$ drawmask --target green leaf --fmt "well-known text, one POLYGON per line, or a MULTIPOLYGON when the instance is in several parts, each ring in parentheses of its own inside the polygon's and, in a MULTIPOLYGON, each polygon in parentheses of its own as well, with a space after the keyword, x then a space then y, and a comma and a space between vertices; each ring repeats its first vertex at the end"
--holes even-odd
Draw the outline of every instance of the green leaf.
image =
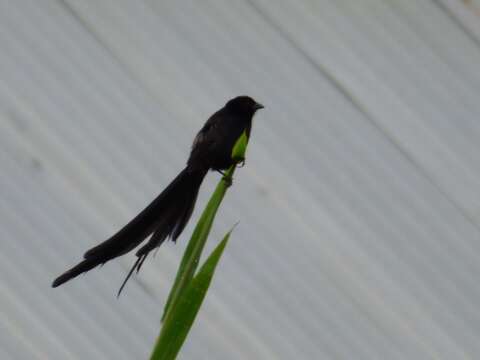
MULTIPOLYGON (((177 300, 193 277, 200 260, 203 249, 217 211, 228 187, 230 186, 236 166, 232 165, 227 171, 222 179, 217 186, 200 218, 195 228, 185 251, 175 279, 174 284, 171 289, 165 305, 161 321, 165 321, 172 306, 177 300)), ((243 159, 248 141, 245 131, 237 141, 232 151, 232 155, 239 156, 243 159)))
POLYGON ((232 229, 227 233, 223 239, 207 259, 196 276, 192 279, 176 302, 168 316, 163 326, 150 359, 153 360, 171 360, 175 359, 182 346, 191 327, 206 295, 217 265, 230 236, 232 229))
POLYGON ((236 142, 232 150, 232 159, 239 161, 240 161, 244 160, 245 156, 246 149, 248 142, 248 138, 246 134, 246 132, 243 132, 239 139, 236 142))
MULTIPOLYGON (((209 233, 216 213, 225 194, 228 185, 228 181, 220 181, 201 216, 194 230, 184 254, 176 276, 175 281, 167 300, 162 318, 164 322, 173 303, 177 300, 192 278, 198 265, 205 243, 209 233)), ((231 177, 234 169, 229 169, 226 175, 231 177)))

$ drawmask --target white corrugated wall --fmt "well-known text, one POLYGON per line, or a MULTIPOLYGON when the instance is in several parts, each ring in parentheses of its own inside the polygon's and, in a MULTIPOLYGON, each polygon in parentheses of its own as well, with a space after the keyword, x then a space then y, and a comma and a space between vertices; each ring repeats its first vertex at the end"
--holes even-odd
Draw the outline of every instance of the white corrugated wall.
MULTIPOLYGON (((134 258, 128 255, 55 290, 49 287, 54 277, 80 259, 86 249, 111 235, 153 199, 184 165, 192 139, 207 117, 235 95, 250 94, 267 107, 256 115, 246 166, 238 172, 215 223, 208 251, 235 222, 239 221, 196 323, 179 358, 184 359, 477 359, 480 352, 480 236, 480 1, 440 0, 197 1, 151 0, 0 0, 0 359, 147 359, 156 336, 162 309, 192 224, 176 244, 166 243, 117 300, 115 294, 134 258)), ((220 175, 210 174, 203 188, 192 223, 220 175)))

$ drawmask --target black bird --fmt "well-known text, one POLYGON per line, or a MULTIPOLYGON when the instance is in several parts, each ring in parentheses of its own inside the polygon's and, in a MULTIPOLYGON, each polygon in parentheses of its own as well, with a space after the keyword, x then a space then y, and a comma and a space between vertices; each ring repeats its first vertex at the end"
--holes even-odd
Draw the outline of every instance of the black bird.
POLYGON ((228 101, 225 106, 210 117, 194 139, 187 165, 156 199, 132 220, 109 239, 87 251, 84 255, 84 259, 78 264, 54 280, 52 287, 56 287, 77 276, 128 252, 135 248, 151 235, 150 239, 136 252, 137 259, 120 288, 118 295, 135 269, 139 271, 149 252, 158 247, 169 237, 175 241, 184 229, 193 211, 200 186, 209 169, 221 172, 234 164, 231 155, 234 144, 244 131, 250 136, 253 114, 264 106, 247 96, 239 96, 228 101))

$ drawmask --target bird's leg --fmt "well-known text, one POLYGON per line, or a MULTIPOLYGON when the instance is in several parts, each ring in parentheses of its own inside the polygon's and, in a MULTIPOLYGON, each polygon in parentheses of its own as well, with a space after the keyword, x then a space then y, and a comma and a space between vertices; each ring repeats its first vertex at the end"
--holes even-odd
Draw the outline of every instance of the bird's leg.
POLYGON ((225 176, 221 179, 225 181, 227 187, 230 187, 232 184, 232 179, 231 177, 227 177, 225 176))
POLYGON ((224 180, 228 188, 229 187, 232 185, 232 179, 229 177, 227 177, 226 173, 223 171, 219 169, 216 170, 216 171, 223 175, 222 180, 224 180))
POLYGON ((233 182, 231 177, 227 177, 225 175, 222 179, 224 180, 227 185, 227 187, 228 187, 232 186, 232 182, 233 182))
POLYGON ((238 159, 236 166, 237 164, 237 168, 241 168, 245 166, 245 158, 240 158, 242 159, 238 159))

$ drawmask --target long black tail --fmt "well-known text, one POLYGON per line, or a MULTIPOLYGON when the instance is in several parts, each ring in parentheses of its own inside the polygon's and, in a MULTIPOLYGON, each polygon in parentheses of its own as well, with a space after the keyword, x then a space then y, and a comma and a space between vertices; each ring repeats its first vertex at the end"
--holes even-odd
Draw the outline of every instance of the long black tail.
POLYGON ((138 258, 129 274, 122 285, 121 290, 135 268, 139 270, 149 252, 162 244, 167 237, 171 237, 174 241, 180 235, 187 223, 192 213, 200 186, 208 170, 193 170, 187 167, 177 176, 159 196, 138 215, 109 239, 87 251, 84 255, 84 260, 54 280, 52 287, 57 287, 82 273, 128 252, 135 248, 150 235, 153 234, 149 240, 137 253, 138 258))

